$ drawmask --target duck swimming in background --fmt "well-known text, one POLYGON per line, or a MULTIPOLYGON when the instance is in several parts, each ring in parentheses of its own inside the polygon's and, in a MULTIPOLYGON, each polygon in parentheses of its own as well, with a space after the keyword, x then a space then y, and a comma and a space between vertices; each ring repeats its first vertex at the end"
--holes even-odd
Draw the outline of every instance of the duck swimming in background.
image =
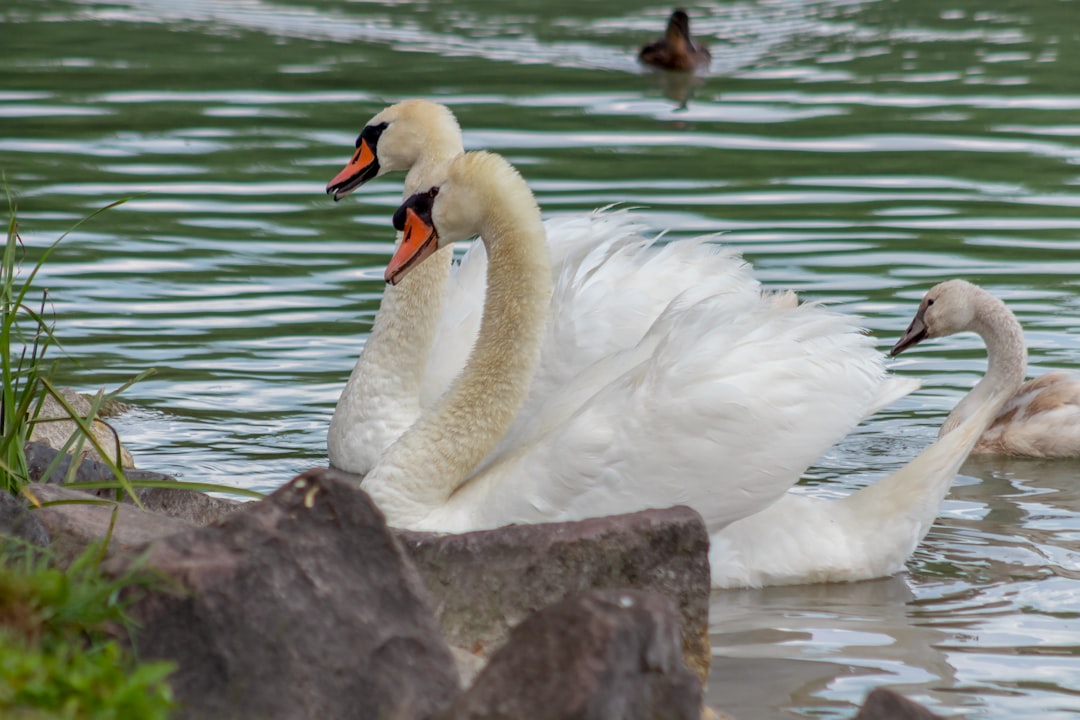
POLYGON ((642 47, 639 53, 639 60, 644 64, 664 69, 689 72, 708 69, 711 59, 711 53, 705 45, 694 42, 691 36, 688 15, 683 9, 676 9, 670 16, 664 37, 642 47))
MULTIPOLYGON (((972 454, 991 454, 1039 458, 1057 458, 1080 457, 1080 379, 1059 370, 1027 381, 1008 400, 974 447, 972 454)), ((956 279, 939 284, 928 292, 908 330, 891 352, 895 355, 925 340, 968 330, 977 333, 987 345, 988 375, 1005 367, 1024 376, 1027 353, 1021 325, 1005 304, 985 290, 967 281, 956 279)), ((982 400, 973 390, 951 412, 938 433, 942 438, 966 420, 982 400)))

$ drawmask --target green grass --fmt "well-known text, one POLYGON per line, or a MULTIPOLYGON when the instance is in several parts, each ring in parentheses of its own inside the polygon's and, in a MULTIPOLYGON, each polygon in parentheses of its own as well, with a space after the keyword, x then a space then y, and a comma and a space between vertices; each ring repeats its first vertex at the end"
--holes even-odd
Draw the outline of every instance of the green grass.
MULTIPOLYGON (((130 572, 118 578, 105 577, 99 566, 105 545, 92 546, 66 570, 50 566, 48 551, 27 547, 14 538, 0 536, 0 717, 21 720, 113 718, 167 718, 173 699, 166 678, 173 668, 171 663, 138 664, 122 641, 132 627, 120 598, 145 583, 148 576, 130 572)), ((14 202, 9 194, 7 232, 0 261, 0 473, 0 492, 18 493, 30 480, 24 446, 36 424, 53 420, 39 416, 42 399, 51 394, 79 429, 63 449, 77 455, 85 442, 92 443, 113 471, 117 492, 133 492, 120 467, 107 459, 120 453, 104 453, 89 427, 103 404, 120 392, 96 394, 88 417, 81 417, 62 397, 53 382, 58 364, 46 352, 59 345, 47 312, 48 292, 35 292, 32 285, 43 265, 71 230, 43 250, 34 265, 23 268, 26 252, 19 233, 14 202)), ((90 218, 121 203, 114 203, 82 220, 72 230, 90 218)), ((78 463, 70 463, 72 474, 78 463)))
MULTIPOLYGON (((112 530, 65 570, 51 566, 48 551, 29 547, 15 539, 0 535, 0 717, 6 720, 166 718, 173 703, 167 677, 174 667, 170 662, 138 663, 125 642, 133 626, 124 609, 142 585, 166 581, 136 570, 112 579, 99 569, 112 530)), ((153 371, 146 371, 113 392, 99 391, 91 400, 91 410, 84 418, 62 397, 54 381, 60 363, 52 357, 60 346, 50 314, 48 291, 34 289, 34 279, 65 237, 91 218, 125 201, 117 201, 89 215, 40 252, 31 266, 19 233, 14 201, 9 193, 7 234, 0 258, 0 454, 0 492, 20 493, 31 482, 24 447, 36 424, 70 419, 79 429, 60 450, 78 457, 83 446, 89 442, 114 473, 111 481, 78 484, 79 489, 115 488, 117 501, 127 492, 139 504, 134 485, 225 492, 262 498, 260 493, 218 485, 172 481, 128 481, 119 465, 119 437, 107 453, 90 429, 101 408, 132 384, 153 371), (39 409, 47 395, 56 399, 67 418, 42 418, 39 409)), ((113 523, 116 519, 115 502, 87 496, 86 502, 114 504, 113 523)), ((78 461, 69 464, 68 485, 78 466, 78 461)))
MULTIPOLYGON (((39 416, 39 410, 46 395, 52 395, 65 410, 83 432, 74 434, 64 450, 78 453, 85 441, 91 443, 111 467, 118 482, 126 483, 120 468, 108 458, 119 456, 104 452, 90 430, 90 423, 105 402, 148 373, 144 373, 115 392, 98 394, 91 402, 92 411, 88 418, 80 417, 61 396, 52 381, 58 363, 46 357, 48 349, 59 344, 47 313, 48 293, 43 289, 39 295, 32 291, 35 278, 53 252, 66 237, 83 223, 101 213, 124 202, 118 201, 98 210, 82 220, 43 250, 36 262, 23 275, 23 261, 26 253, 19 234, 14 199, 8 194, 9 215, 6 239, 0 259, 0 378, 3 384, 0 399, 0 489, 15 493, 30 481, 24 447, 35 424, 51 420, 39 416)), ((73 462, 71 472, 77 467, 73 462)))
MULTIPOLYGON (((107 452, 92 432, 91 424, 104 422, 98 417, 103 408, 131 385, 153 373, 154 369, 147 369, 111 392, 100 391, 90 399, 90 412, 83 418, 64 398, 53 381, 59 362, 46 355, 50 349, 60 345, 48 312, 48 290, 34 291, 34 280, 52 254, 66 237, 89 220, 128 201, 119 200, 97 210, 81 220, 42 251, 33 266, 23 268, 26 251, 19 234, 16 209, 13 198, 8 194, 9 213, 6 241, 0 261, 0 378, 3 384, 0 396, 0 491, 18 492, 30 481, 24 447, 36 424, 63 420, 74 422, 81 432, 74 433, 60 452, 78 456, 85 444, 90 444, 113 473, 114 480, 91 485, 82 482, 80 489, 95 487, 116 488, 118 497, 126 492, 139 504, 132 489, 135 485, 222 492, 261 499, 262 493, 220 485, 166 481, 131 483, 115 458, 120 458, 120 440, 113 432, 114 443, 107 452), (63 408, 63 418, 40 417, 39 409, 46 396, 50 396, 63 408)), ((79 465, 73 461, 68 468, 69 483, 79 465)), ((51 474, 53 467, 49 467, 44 475, 51 474)))
POLYGON ((132 591, 151 582, 163 582, 137 569, 115 578, 104 577, 99 568, 97 548, 91 548, 66 570, 51 568, 46 561, 47 555, 36 551, 0 557, 0 717, 33 720, 49 718, 78 719, 167 718, 174 701, 166 678, 174 668, 172 662, 137 663, 122 642, 133 626, 124 609, 133 596, 132 591))

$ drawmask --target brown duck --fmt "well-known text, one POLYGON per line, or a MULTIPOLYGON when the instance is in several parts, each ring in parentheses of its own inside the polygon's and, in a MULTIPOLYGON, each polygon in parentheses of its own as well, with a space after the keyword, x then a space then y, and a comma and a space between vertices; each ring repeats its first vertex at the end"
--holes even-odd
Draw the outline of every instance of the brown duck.
POLYGON ((691 71, 707 68, 711 59, 711 55, 707 47, 692 40, 690 32, 688 15, 681 9, 676 9, 670 16, 664 37, 642 47, 639 53, 639 60, 645 64, 670 70, 691 71))

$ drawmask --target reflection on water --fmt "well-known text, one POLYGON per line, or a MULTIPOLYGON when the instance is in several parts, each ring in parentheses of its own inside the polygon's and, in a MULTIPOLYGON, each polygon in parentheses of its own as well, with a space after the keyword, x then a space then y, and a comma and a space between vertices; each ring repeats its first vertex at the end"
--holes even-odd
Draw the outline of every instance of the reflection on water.
POLYGON ((944 714, 960 712, 976 717, 1006 717, 1010 712, 1025 716, 1032 714, 1031 694, 1049 693, 1036 714, 1040 717, 1067 717, 1080 710, 1080 700, 1072 693, 1080 650, 1080 619, 1076 582, 1080 577, 1080 538, 1076 520, 1080 512, 1079 461, 981 460, 968 462, 940 520, 910 564, 911 574, 865 583, 715 593, 711 613, 714 660, 710 698, 737 717, 784 718, 799 715, 849 717, 851 699, 861 697, 874 687, 885 684, 944 714))
MULTIPOLYGON (((709 232, 746 254, 762 280, 862 315, 883 349, 893 344, 928 286, 958 274, 984 285, 1009 302, 1026 327, 1033 371, 1080 367, 1078 274, 1080 95, 1073 66, 1079 5, 1048 0, 997 7, 977 2, 808 0, 707 2, 691 7, 694 28, 715 54, 707 77, 657 75, 636 65, 636 48, 660 33, 671 7, 640 2, 531 4, 307 1, 7 0, 0 17, 11 32, 0 60, 0 171, 15 194, 29 259, 83 216, 121 197, 131 201, 90 221, 65 240, 42 273, 70 369, 64 380, 79 387, 116 386, 151 365, 159 371, 124 394, 136 409, 116 422, 142 467, 267 491, 325 457, 325 433, 335 400, 372 323, 393 238, 388 218, 400 199, 400 178, 384 178, 335 205, 322 189, 350 152, 361 124, 390 101, 413 95, 442 99, 459 114, 468 147, 502 151, 523 169, 547 215, 578 213, 612 203, 637 206, 643 221, 676 237, 709 232)), ((739 718, 848 717, 869 687, 886 683, 942 712, 980 718, 1063 717, 1080 711, 1074 680, 1079 675, 1080 463, 974 459, 966 465, 936 525, 903 576, 867 584, 719 593, 713 603, 715 666, 709 697, 739 718)), ((931 442, 943 417, 984 370, 980 340, 962 335, 925 346, 892 367, 922 377, 925 389, 869 421, 806 473, 806 493, 845 494, 900 466, 931 442)))
MULTIPOLYGON (((884 683, 913 698, 927 683, 952 680, 955 673, 936 646, 946 637, 939 630, 911 621, 908 604, 916 597, 903 577, 852 584, 721 592, 714 594, 711 612, 715 679, 708 694, 713 703, 740 718, 782 718, 801 709, 817 716, 831 712, 849 715, 851 698, 863 696, 871 689, 884 683)), ((918 700, 931 704, 925 696, 918 700)))

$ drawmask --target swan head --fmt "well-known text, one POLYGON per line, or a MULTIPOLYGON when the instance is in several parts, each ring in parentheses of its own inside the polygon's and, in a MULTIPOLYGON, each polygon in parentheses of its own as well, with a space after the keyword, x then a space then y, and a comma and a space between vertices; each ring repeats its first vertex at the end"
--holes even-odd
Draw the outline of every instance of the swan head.
POLYGON ((396 171, 408 171, 422 160, 463 152, 460 128, 454 114, 445 106, 428 100, 410 99, 390 106, 373 117, 362 129, 356 140, 356 150, 347 165, 327 184, 326 191, 337 201, 369 181, 385 173, 396 171))
POLYGON ((939 284, 930 289, 923 298, 914 318, 907 329, 890 351, 890 356, 895 356, 929 338, 936 338, 975 329, 977 304, 972 299, 986 292, 966 280, 954 279, 939 284))
POLYGON ((524 209, 539 222, 539 212, 532 194, 524 180, 512 165, 499 155, 480 151, 464 153, 442 167, 440 181, 426 190, 413 194, 398 208, 393 217, 394 227, 403 233, 403 238, 386 269, 385 278, 388 283, 395 284, 413 267, 442 247, 480 234, 491 240, 497 233, 487 232, 499 225, 504 217, 520 217, 522 213, 514 211, 524 209), (524 208, 509 207, 523 204, 524 208))

